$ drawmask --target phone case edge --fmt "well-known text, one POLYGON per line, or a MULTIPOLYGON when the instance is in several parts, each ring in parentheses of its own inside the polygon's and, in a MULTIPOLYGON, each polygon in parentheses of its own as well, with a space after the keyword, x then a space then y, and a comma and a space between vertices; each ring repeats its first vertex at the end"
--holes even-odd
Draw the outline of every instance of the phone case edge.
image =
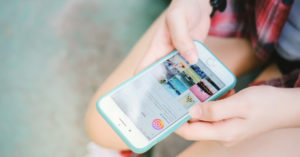
MULTIPOLYGON (((142 148, 138 148, 132 145, 127 139, 117 128, 107 116, 100 108, 100 103, 103 98, 117 90, 128 83, 135 78, 141 75, 145 72, 150 69, 154 66, 160 63, 167 58, 177 52, 177 50, 174 50, 169 54, 162 58, 158 61, 148 67, 134 76, 118 86, 109 92, 104 95, 97 101, 96 106, 97 110, 106 121, 126 144, 133 152, 138 153, 138 154, 143 153, 152 148, 155 144, 159 142, 165 138, 177 129, 191 118, 192 117, 188 116, 184 119, 175 125, 169 130, 154 140, 148 145, 147 146, 142 148)), ((202 42, 195 40, 194 41, 198 43, 199 43, 203 46, 220 62, 230 73, 233 76, 234 80, 232 84, 226 88, 225 88, 220 92, 207 100, 207 101, 211 101, 216 99, 235 86, 236 82, 236 79, 233 73, 209 50, 202 42)))

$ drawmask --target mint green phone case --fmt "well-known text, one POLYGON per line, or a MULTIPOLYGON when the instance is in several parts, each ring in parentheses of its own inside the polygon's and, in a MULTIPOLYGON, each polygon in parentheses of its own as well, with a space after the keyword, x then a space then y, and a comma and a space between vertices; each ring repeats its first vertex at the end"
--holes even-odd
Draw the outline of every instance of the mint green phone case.
MULTIPOLYGON (((101 115, 108 123, 113 129, 127 145, 130 149, 136 153, 144 153, 157 143, 164 139, 165 138, 177 129, 191 118, 192 117, 188 116, 186 118, 179 122, 175 125, 169 130, 160 135, 148 145, 146 147, 142 148, 137 148, 133 146, 117 128, 112 122, 108 116, 100 109, 101 101, 103 98, 109 95, 123 86, 131 82, 134 78, 138 77, 156 65, 162 62, 167 58, 168 58, 178 51, 176 50, 175 50, 169 54, 161 59, 157 62, 147 68, 133 77, 127 81, 123 83, 99 99, 96 105, 98 111, 101 115)), ((236 82, 236 79, 234 75, 218 58, 202 43, 199 41, 195 40, 193 41, 199 43, 203 46, 211 53, 215 56, 218 61, 227 69, 229 73, 231 73, 234 79, 234 81, 231 85, 227 87, 222 89, 219 92, 208 99, 205 101, 211 101, 216 99, 235 86, 236 82)))

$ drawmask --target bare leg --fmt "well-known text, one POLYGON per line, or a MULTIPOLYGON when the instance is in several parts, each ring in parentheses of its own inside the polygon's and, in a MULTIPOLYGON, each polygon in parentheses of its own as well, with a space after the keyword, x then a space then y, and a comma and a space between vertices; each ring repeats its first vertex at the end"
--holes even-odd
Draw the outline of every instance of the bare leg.
POLYGON ((300 157, 299 143, 300 145, 300 129, 285 129, 283 130, 279 130, 262 135, 255 138, 251 139, 232 147, 227 148, 221 145, 216 142, 198 142, 194 144, 181 153, 178 157, 202 157, 200 156, 207 157, 216 157, 214 156, 221 157, 264 157, 268 156, 277 157, 287 156, 292 157, 300 157))
POLYGON ((255 80, 255 82, 269 80, 281 77, 282 75, 280 71, 277 66, 278 65, 274 63, 270 65, 265 69, 264 70, 255 80))
MULTIPOLYGON (((87 112, 86 119, 86 125, 88 133, 91 139, 96 143, 107 148, 118 149, 123 150, 128 148, 121 140, 117 135, 108 125, 98 113, 96 109, 95 105, 97 101, 100 97, 114 88, 134 75, 134 71, 135 71, 140 61, 144 55, 150 43, 151 43, 152 37, 159 22, 164 19, 164 15, 161 15, 156 21, 149 29, 132 50, 123 62, 119 66, 107 79, 98 90, 91 101, 90 105, 87 112)), ((242 74, 252 69, 258 65, 258 61, 255 56, 251 51, 252 50, 249 42, 243 39, 227 39, 221 38, 209 37, 205 43, 215 54, 218 57, 237 75, 242 74)))

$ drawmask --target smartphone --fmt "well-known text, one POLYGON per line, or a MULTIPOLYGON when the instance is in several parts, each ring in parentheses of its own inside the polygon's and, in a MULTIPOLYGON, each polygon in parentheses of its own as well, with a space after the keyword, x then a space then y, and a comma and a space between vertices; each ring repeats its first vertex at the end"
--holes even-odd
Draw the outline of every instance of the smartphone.
POLYGON ((182 57, 178 51, 174 51, 135 76, 111 91, 99 99, 97 103, 97 109, 102 116, 129 147, 131 150, 137 153, 142 153, 148 150, 157 143, 166 137, 191 118, 189 115, 189 109, 194 105, 206 101, 214 100, 224 94, 224 93, 235 86, 236 79, 231 71, 199 41, 194 41, 198 52, 199 58, 196 64, 190 64, 182 57))

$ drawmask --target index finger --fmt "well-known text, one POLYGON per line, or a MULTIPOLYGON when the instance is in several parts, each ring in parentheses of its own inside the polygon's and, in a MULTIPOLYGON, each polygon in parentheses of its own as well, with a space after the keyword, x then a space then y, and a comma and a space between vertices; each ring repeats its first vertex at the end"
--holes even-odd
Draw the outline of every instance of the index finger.
POLYGON ((170 35, 169 30, 168 32, 167 26, 163 17, 159 22, 159 23, 153 36, 152 37, 151 41, 146 53, 145 54, 138 67, 135 73, 137 73, 143 70, 144 69, 157 61, 168 54, 173 50, 174 50, 174 46, 171 44, 170 35))

